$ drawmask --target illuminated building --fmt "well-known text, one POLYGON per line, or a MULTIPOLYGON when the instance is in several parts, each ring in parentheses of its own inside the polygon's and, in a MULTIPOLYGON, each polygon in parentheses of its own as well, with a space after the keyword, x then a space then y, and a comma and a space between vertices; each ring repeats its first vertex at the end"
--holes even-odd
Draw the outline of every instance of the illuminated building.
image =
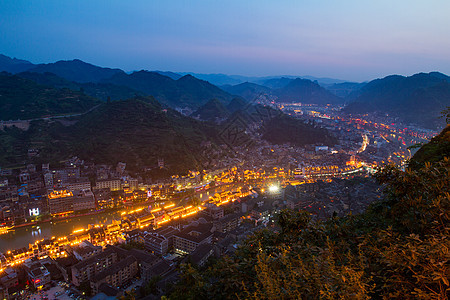
POLYGON ((119 190, 122 188, 121 181, 120 179, 108 179, 106 180, 100 180, 96 182, 95 189, 102 189, 107 188, 111 190, 109 191, 114 191, 119 190))
POLYGON ((73 212, 73 193, 67 190, 53 190, 48 196, 48 202, 49 210, 52 215, 57 214, 68 213, 73 212))

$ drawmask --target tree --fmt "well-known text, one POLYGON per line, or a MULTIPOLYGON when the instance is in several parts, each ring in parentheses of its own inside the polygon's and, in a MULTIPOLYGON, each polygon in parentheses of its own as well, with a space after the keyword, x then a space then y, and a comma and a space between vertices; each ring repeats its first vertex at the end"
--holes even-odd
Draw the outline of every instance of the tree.
POLYGON ((146 296, 152 294, 157 294, 157 290, 156 285, 161 279, 161 277, 159 276, 155 276, 145 283, 145 285, 141 286, 140 293, 141 297, 146 296))

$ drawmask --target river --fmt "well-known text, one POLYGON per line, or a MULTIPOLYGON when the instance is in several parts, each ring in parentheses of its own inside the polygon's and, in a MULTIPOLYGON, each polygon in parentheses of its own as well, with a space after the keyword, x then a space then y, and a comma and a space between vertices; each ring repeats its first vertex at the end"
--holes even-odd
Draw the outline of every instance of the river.
POLYGON ((82 228, 87 228, 89 224, 110 224, 113 219, 120 219, 120 212, 106 212, 95 215, 83 216, 50 223, 50 222, 43 223, 39 225, 18 228, 0 236, 0 252, 4 252, 11 250, 29 246, 30 243, 33 243, 37 240, 46 238, 66 236, 74 231, 74 230, 82 228))
MULTIPOLYGON (((120 211, 116 212, 106 212, 95 215, 77 217, 52 223, 48 222, 32 226, 18 228, 0 236, 0 252, 6 253, 5 251, 26 247, 38 240, 46 238, 66 236, 74 231, 74 230, 82 228, 87 228, 89 224, 110 224, 113 219, 120 219, 120 211)), ((206 201, 215 194, 227 190, 233 191, 244 185, 240 183, 238 184, 229 184, 212 188, 207 191, 202 191, 196 192, 197 195, 202 202, 206 201)), ((186 205, 186 201, 182 201, 177 205, 186 205)))

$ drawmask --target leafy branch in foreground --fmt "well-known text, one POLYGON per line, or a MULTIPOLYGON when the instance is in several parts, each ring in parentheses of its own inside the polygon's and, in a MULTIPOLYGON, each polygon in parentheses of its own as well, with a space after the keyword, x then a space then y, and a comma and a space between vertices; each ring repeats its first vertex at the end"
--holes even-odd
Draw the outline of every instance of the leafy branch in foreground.
POLYGON ((449 237, 450 223, 450 160, 444 157, 435 163, 413 164, 404 171, 389 165, 374 176, 385 188, 385 199, 372 204, 363 214, 330 219, 325 221, 312 220, 307 212, 282 211, 279 217, 280 231, 260 230, 250 237, 240 246, 234 256, 226 256, 205 270, 199 270, 189 265, 184 267, 181 278, 170 298, 225 299, 235 298, 240 299, 365 299, 373 298, 430 299, 448 299, 450 291, 450 241, 449 237))

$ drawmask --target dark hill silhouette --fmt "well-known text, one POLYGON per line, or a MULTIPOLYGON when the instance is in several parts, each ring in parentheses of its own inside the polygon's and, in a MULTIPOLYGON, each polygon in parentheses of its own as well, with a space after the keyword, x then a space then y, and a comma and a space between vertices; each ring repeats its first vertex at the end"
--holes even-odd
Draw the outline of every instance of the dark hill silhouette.
POLYGON ((40 85, 30 80, 6 73, 0 73, 0 120, 32 119, 46 116, 62 114, 79 113, 84 112, 91 108, 99 102, 81 92, 74 91, 67 89, 58 89, 40 85))
POLYGON ((215 86, 205 81, 196 78, 190 75, 184 76, 177 80, 172 79, 155 72, 144 71, 140 71, 129 74, 118 74, 103 82, 111 83, 128 87, 153 96, 159 101, 172 107, 186 107, 197 108, 201 106, 211 99, 215 98, 225 103, 229 102, 232 96, 215 86))
POLYGON ((262 93, 266 94, 271 92, 271 89, 265 86, 259 85, 254 83, 246 82, 241 84, 230 86, 232 85, 227 85, 221 86, 222 89, 233 95, 236 95, 241 97, 247 100, 248 101, 253 101, 258 95, 262 93))
POLYGON ((15 73, 22 72, 34 67, 35 65, 28 61, 15 58, 13 58, 0 54, 0 72, 3 71, 11 73, 15 73))
POLYGON ((278 97, 278 101, 285 103, 296 102, 316 104, 336 104, 343 103, 343 99, 336 96, 327 90, 316 83, 306 79, 298 78, 288 83, 285 87, 275 90, 274 93, 278 97))
POLYGON ((358 113, 381 112, 390 114, 399 117, 405 122, 418 124, 427 128, 437 128, 442 121, 439 120, 440 112, 448 106, 450 106, 450 78, 442 73, 434 72, 430 73, 421 73, 407 77, 396 75, 388 76, 384 78, 371 81, 360 90, 348 96, 354 100, 343 110, 349 113, 358 113))
POLYGON ((114 100, 128 99, 137 95, 142 96, 145 94, 143 93, 124 86, 120 86, 108 83, 79 83, 67 80, 52 73, 47 72, 43 73, 25 72, 17 73, 18 76, 32 80, 41 85, 57 88, 68 88, 76 91, 81 90, 86 94, 95 98, 105 101, 109 99, 114 100))
POLYGON ((35 67, 27 70, 31 72, 42 73, 49 72, 57 75, 71 81, 79 82, 83 83, 90 82, 98 82, 104 79, 109 78, 117 74, 124 73, 122 70, 118 69, 105 68, 93 65, 82 61, 78 59, 66 61, 58 61, 54 63, 44 64, 40 64, 35 67))
POLYGON ((212 99, 202 106, 191 115, 193 117, 198 118, 205 121, 210 121, 212 122, 227 118, 230 114, 230 113, 227 108, 223 105, 223 103, 216 99, 212 99))
POLYGON ((277 89, 282 88, 286 86, 295 79, 285 77, 281 77, 279 78, 274 78, 263 80, 258 82, 258 84, 268 87, 272 89, 277 89))
POLYGON ((232 113, 236 112, 236 111, 244 109, 245 107, 248 103, 243 99, 239 97, 234 97, 226 107, 229 112, 232 113))

